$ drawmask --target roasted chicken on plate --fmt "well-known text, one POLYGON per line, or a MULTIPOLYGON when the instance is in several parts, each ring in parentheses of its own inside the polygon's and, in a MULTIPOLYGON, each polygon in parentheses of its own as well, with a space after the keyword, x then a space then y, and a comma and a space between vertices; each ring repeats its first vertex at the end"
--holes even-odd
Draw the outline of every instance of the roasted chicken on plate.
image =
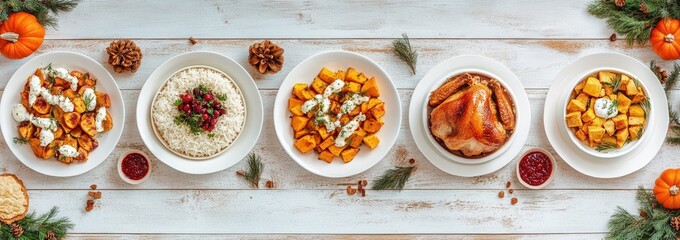
POLYGON ((496 80, 483 75, 472 73, 464 73, 452 77, 444 84, 430 93, 429 104, 431 108, 429 123, 431 133, 439 143, 449 151, 459 156, 467 158, 477 158, 485 156, 499 149, 507 140, 514 130, 516 121, 514 105, 512 100, 506 89, 496 80))

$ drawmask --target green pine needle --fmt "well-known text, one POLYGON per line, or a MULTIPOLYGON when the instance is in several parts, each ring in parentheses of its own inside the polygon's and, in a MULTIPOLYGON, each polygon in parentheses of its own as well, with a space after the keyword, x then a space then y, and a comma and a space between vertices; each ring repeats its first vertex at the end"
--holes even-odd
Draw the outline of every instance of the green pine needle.
POLYGON ((677 235, 669 223, 674 216, 678 216, 680 212, 676 210, 667 210, 658 204, 653 194, 640 186, 636 193, 636 199, 639 205, 639 209, 640 214, 633 214, 618 206, 616 211, 611 217, 608 224, 609 232, 605 238, 607 240, 642 239, 653 239, 657 240, 672 239, 676 239, 677 235))
POLYGON ((245 171, 241 170, 237 172, 237 175, 241 177, 250 183, 253 188, 259 188, 259 183, 264 167, 264 165, 261 160, 260 156, 254 153, 252 153, 247 156, 247 163, 248 169, 245 171))
POLYGON ((401 59, 406 62, 411 70, 413 75, 417 74, 416 73, 416 67, 418 54, 416 50, 412 49, 409 38, 405 32, 402 35, 403 38, 394 40, 392 44, 393 44, 393 52, 401 59))
POLYGON ((377 190, 397 190, 401 191, 404 187, 406 182, 407 182, 415 168, 414 166, 404 167, 397 166, 396 168, 388 170, 373 183, 372 189, 377 190))
POLYGON ((24 232, 20 238, 15 238, 10 232, 10 225, 0 224, 0 239, 44 239, 48 232, 53 232, 58 239, 63 239, 69 230, 73 229, 74 225, 68 218, 64 217, 56 218, 59 211, 57 207, 53 207, 50 211, 37 217, 35 212, 30 213, 23 219, 16 223, 23 228, 24 232))
POLYGON ((61 12, 67 12, 73 10, 78 4, 80 0, 2 0, 0 3, 0 22, 1 22, 7 19, 11 13, 18 12, 26 12, 35 16, 40 24, 47 27, 51 27, 56 29, 58 25, 56 16, 61 12))
POLYGON ((616 6, 615 1, 593 0, 588 6, 588 12, 594 16, 605 19, 609 27, 619 34, 624 35, 628 44, 633 45, 634 43, 643 44, 649 41, 651 31, 655 24, 662 18, 669 17, 680 19, 680 1, 668 0, 627 0, 623 7, 616 6), (649 10, 648 14, 641 11, 641 4, 645 6, 649 10))

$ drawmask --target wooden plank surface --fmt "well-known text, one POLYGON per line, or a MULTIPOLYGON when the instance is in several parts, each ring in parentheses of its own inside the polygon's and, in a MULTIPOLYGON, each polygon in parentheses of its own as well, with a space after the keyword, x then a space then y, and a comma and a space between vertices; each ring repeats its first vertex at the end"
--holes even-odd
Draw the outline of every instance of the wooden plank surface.
POLYGON ((546 239, 557 240, 572 240, 601 239, 606 235, 602 234, 529 234, 523 235, 519 234, 509 235, 505 234, 485 235, 475 235, 471 234, 465 235, 437 235, 433 234, 423 235, 316 235, 312 234, 302 235, 260 235, 256 234, 240 235, 204 234, 71 234, 68 239, 75 240, 105 240, 113 240, 118 239, 133 240, 149 240, 172 239, 185 240, 202 239, 206 240, 229 239, 256 240, 265 239, 337 239, 345 240, 349 239, 366 240, 383 240, 388 239, 392 240, 423 239, 448 239, 471 240, 516 240, 520 239, 529 240, 542 240, 546 239))
POLYGON ((443 0, 419 1, 415 0, 383 1, 336 1, 328 0, 314 1, 260 0, 247 2, 214 0, 188 1, 175 0, 165 1, 147 1, 125 0, 115 1, 91 0, 81 2, 74 12, 59 14, 60 31, 50 30, 47 37, 51 39, 134 38, 185 38, 190 36, 206 38, 395 38, 405 32, 414 37, 425 38, 607 38, 611 33, 602 22, 585 12, 587 0, 559 1, 533 1, 529 0, 513 1, 484 0, 480 1, 451 1, 443 0))

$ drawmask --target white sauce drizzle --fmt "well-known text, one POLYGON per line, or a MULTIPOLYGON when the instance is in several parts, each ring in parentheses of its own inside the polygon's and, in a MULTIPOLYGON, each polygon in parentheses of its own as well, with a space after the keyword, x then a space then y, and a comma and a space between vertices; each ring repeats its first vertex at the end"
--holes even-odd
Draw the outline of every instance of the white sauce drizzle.
POLYGON ((601 98, 596 100, 594 108, 595 112, 595 114, 599 117, 604 118, 606 119, 615 117, 618 113, 618 109, 614 102, 608 99, 604 98, 601 98))
POLYGON ((103 126, 102 125, 103 121, 105 118, 107 113, 105 108, 104 107, 100 107, 97 111, 95 122, 96 131, 99 132, 103 132, 104 130, 103 126))
POLYGON ((79 152, 73 147, 69 145, 62 145, 58 150, 61 156, 69 157, 73 158, 79 156, 79 152))
POLYGON ((51 77, 57 77, 62 79, 72 84, 71 85, 70 87, 73 91, 77 91, 78 87, 78 82, 79 80, 75 77, 70 75, 68 70, 64 68, 53 68, 55 69, 51 69, 47 70, 47 75, 51 77))
POLYGON ((88 111, 92 111, 95 109, 97 101, 96 100, 96 96, 94 90, 91 88, 86 88, 83 93, 83 99, 90 99, 85 101, 87 103, 86 110, 88 111))
POLYGON ((56 131, 58 124, 55 119, 51 118, 42 118, 36 117, 28 112, 26 108, 21 104, 15 104, 12 108, 12 115, 15 121, 20 122, 28 121, 37 127, 41 128, 40 135, 40 142, 43 147, 48 145, 54 140, 54 136, 52 132, 56 131))
POLYGON ((346 138, 347 138, 352 135, 353 132, 359 127, 359 123, 366 120, 366 116, 362 113, 359 113, 358 115, 353 118, 350 122, 343 126, 340 132, 335 140, 335 146, 338 147, 344 147, 346 144, 346 138))
POLYGON ((37 100, 38 96, 42 96, 45 100, 45 101, 51 105, 56 105, 60 107, 65 112, 72 112, 74 109, 74 104, 70 100, 70 99, 60 95, 52 95, 48 89, 41 86, 40 80, 37 76, 33 75, 29 83, 29 106, 33 106, 37 100))

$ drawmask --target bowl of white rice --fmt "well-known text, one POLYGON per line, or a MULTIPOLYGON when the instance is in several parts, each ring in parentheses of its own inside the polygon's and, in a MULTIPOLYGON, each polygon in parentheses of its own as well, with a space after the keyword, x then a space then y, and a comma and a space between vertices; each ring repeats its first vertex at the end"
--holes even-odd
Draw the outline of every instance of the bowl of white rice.
POLYGON ((236 140, 243 130, 246 117, 246 110, 245 101, 239 87, 229 75, 212 67, 199 65, 182 68, 170 76, 159 89, 154 98, 151 107, 151 121, 154 134, 166 148, 175 154, 188 159, 196 160, 209 159, 226 151, 236 140), (219 100, 222 108, 226 110, 226 114, 219 117, 214 129, 210 134, 203 133, 193 134, 188 126, 175 123, 174 119, 181 113, 174 104, 180 94, 190 91, 200 85, 204 86, 216 93, 224 94, 228 97, 224 100, 219 100))

